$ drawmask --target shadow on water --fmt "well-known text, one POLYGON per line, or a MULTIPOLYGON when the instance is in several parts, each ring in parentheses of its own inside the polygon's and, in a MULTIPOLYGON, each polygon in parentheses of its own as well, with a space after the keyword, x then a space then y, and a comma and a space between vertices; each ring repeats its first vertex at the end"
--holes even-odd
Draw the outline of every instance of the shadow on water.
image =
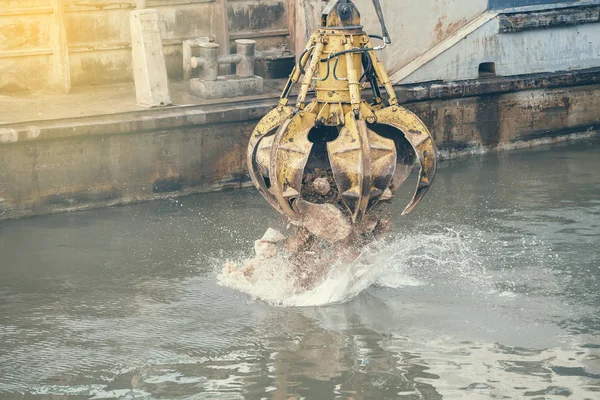
MULTIPOLYGON (((253 190, 221 193, 116 208, 0 223, 0 398, 50 399, 167 398, 171 399, 336 398, 440 399, 445 398, 596 398, 600 388, 599 252, 600 220, 600 178, 598 172, 598 141, 548 149, 482 156, 444 163, 433 190, 415 213, 395 220, 395 234, 373 251, 374 267, 369 272, 368 288, 348 302, 321 307, 277 307, 216 283, 223 260, 250 255, 254 241, 269 225, 284 230, 281 220, 253 190)), ((399 198, 391 206, 398 215, 405 199, 399 198)))

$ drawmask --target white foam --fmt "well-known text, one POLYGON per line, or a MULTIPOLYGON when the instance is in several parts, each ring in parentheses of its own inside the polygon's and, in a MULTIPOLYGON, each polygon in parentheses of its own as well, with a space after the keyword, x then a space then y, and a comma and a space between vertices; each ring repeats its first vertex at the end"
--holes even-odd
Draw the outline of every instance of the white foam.
POLYGON ((353 262, 337 262, 328 267, 328 271, 324 278, 314 287, 307 290, 300 287, 298 272, 287 258, 274 258, 261 262, 249 277, 238 271, 227 273, 221 272, 218 278, 220 284, 245 293, 252 297, 275 305, 288 306, 320 306, 350 301, 365 290, 374 285, 394 289, 419 286, 432 283, 432 279, 468 278, 476 284, 487 281, 483 264, 477 258, 476 252, 471 245, 473 241, 471 237, 466 237, 455 231, 450 229, 431 234, 397 235, 383 242, 370 244, 353 262))

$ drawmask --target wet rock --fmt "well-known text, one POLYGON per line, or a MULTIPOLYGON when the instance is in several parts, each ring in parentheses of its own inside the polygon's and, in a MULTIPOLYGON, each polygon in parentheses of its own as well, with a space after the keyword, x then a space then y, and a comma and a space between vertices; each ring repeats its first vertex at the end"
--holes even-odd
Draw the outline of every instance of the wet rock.
POLYGON ((267 259, 275 257, 277 255, 278 245, 286 240, 286 237, 280 232, 274 229, 269 228, 260 240, 255 241, 255 251, 257 258, 262 259, 267 259))
POLYGON ((393 198, 393 194, 391 190, 388 188, 386 188, 386 189, 380 198, 380 201, 388 201, 392 199, 393 198))
POLYGON ((246 261, 240 271, 243 275, 243 276, 247 278, 252 276, 256 270, 259 265, 259 259, 255 258, 246 261))
POLYGON ((277 244, 268 242, 261 240, 256 240, 255 243, 255 253, 258 258, 263 259, 267 259, 275 257, 277 254, 277 244))
POLYGON ((297 253, 301 251, 305 244, 305 243, 302 239, 295 237, 294 237, 287 239, 285 247, 291 253, 297 253))
POLYGON ((392 220, 389 218, 380 218, 374 231, 375 235, 380 235, 390 233, 392 230, 392 220))
POLYGON ((296 225, 295 232, 290 237, 286 239, 285 248, 291 253, 295 254, 304 251, 310 247, 311 236, 309 232, 305 229, 296 225))
POLYGON ((378 222, 378 218, 372 215, 365 215, 365 216, 360 222, 357 227, 362 234, 368 234, 373 232, 377 226, 378 222))
POLYGON ((282 233, 272 228, 269 228, 264 235, 261 240, 262 241, 264 242, 277 244, 278 243, 283 242, 286 238, 282 233))
POLYGON ((331 187, 327 179, 325 178, 318 178, 314 180, 313 185, 315 192, 321 195, 326 195, 331 191, 331 187))
POLYGON ((326 169, 316 168, 311 172, 306 174, 303 179, 303 199, 312 203, 318 204, 331 203, 333 204, 337 202, 339 193, 334 179, 332 169, 326 169), (324 191, 324 195, 320 193, 324 191), (320 181, 315 184, 316 181, 320 181))
POLYGON ((302 216, 302 226, 312 234, 330 243, 334 243, 339 242, 347 238, 354 232, 351 224, 347 217, 337 208, 331 204, 315 204, 299 199, 293 205, 302 216))

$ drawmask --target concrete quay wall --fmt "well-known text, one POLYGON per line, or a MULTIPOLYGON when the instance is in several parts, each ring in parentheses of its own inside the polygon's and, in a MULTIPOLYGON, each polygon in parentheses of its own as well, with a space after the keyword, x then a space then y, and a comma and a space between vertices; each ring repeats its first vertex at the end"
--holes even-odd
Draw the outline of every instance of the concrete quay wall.
MULTIPOLYGON (((240 187, 248 184, 245 153, 248 138, 259 119, 277 103, 277 98, 215 105, 177 107, 81 118, 0 125, 0 219, 6 219, 149 200, 163 197, 240 187)), ((431 130, 439 147, 441 158, 450 158, 467 153, 504 150, 563 140, 592 136, 600 132, 600 68, 583 71, 470 81, 425 84, 397 87, 397 94, 405 106, 420 116, 431 130)))

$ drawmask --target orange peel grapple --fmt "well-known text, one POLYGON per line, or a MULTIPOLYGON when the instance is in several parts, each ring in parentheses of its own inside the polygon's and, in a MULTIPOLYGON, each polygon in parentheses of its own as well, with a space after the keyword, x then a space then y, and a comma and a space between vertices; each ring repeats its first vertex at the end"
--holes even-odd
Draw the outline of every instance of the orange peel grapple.
POLYGON ((367 35, 360 24, 360 14, 351 0, 331 0, 324 10, 320 28, 310 38, 282 93, 278 106, 267 114, 256 127, 249 142, 247 158, 250 174, 254 184, 270 204, 294 223, 300 224, 303 217, 296 203, 300 199, 318 204, 331 203, 343 211, 352 224, 358 224, 371 209, 383 198, 387 198, 405 182, 416 161, 420 166, 417 188, 403 215, 413 210, 430 188, 436 173, 436 146, 425 124, 413 113, 398 105, 398 100, 382 62, 377 59, 376 52, 391 42, 385 26, 379 0, 372 0, 382 25, 383 36, 367 35), (315 177, 327 179, 330 184, 320 191, 323 196, 314 196, 315 177), (292 87, 302 78, 295 106, 288 103, 292 87), (362 90, 370 86, 373 94, 371 102, 363 99, 362 90), (314 98, 307 103, 308 93, 314 88, 314 98), (371 39, 382 41, 382 45, 375 47, 371 39), (387 94, 385 101, 381 90, 382 86, 387 94))

